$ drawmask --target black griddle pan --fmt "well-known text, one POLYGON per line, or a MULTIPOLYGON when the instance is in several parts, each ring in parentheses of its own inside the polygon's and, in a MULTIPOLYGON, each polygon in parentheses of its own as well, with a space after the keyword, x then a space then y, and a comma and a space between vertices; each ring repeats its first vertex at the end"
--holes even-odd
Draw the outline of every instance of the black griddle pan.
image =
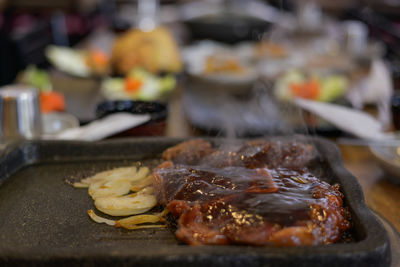
MULTIPOLYGON (((112 264, 124 266, 265 266, 375 266, 390 266, 390 250, 388 234, 366 206, 361 188, 354 177, 343 166, 339 151, 333 143, 319 138, 302 138, 303 141, 314 143, 320 155, 311 167, 311 171, 331 183, 340 183, 345 197, 345 205, 349 208, 352 217, 354 242, 326 245, 283 248, 277 247, 229 246, 190 246, 183 244, 176 239, 171 229, 144 229, 132 231, 95 223, 89 219, 86 210, 94 208, 93 203, 86 190, 73 188, 68 181, 81 179, 96 172, 118 166, 125 166, 139 161, 151 167, 157 164, 161 151, 183 140, 179 139, 156 138, 140 138, 136 139, 120 139, 93 143, 69 141, 29 141, 17 144, 12 144, 0 151, 0 266, 17 265, 40 266, 48 265, 67 266, 73 265, 94 266, 104 266, 112 264)), ((215 143, 223 139, 213 139, 215 143)))

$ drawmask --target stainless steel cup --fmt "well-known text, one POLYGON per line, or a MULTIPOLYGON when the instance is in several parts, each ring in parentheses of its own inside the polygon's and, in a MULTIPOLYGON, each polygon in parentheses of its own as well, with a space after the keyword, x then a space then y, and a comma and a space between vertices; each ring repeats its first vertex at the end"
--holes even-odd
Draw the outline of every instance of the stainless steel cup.
POLYGON ((4 142, 23 139, 33 139, 40 138, 42 131, 41 113, 40 110, 38 93, 36 89, 31 87, 20 85, 11 85, 9 86, 0 87, 0 142, 4 143, 4 142))

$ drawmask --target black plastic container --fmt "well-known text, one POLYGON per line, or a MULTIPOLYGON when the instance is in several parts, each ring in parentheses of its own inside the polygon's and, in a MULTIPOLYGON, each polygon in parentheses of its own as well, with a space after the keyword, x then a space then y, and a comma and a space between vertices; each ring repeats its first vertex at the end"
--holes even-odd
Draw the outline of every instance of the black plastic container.
POLYGON ((220 14, 198 17, 185 21, 185 23, 188 27, 192 35, 193 39, 201 40, 202 39, 209 39, 221 42, 232 44, 242 41, 246 41, 251 40, 258 41, 263 33, 270 28, 271 24, 260 19, 244 15, 239 15, 232 12, 225 12, 220 14))
POLYGON ((114 113, 122 112, 126 112, 134 114, 149 114, 151 118, 148 122, 132 129, 127 130, 113 137, 140 136, 161 136, 165 135, 166 124, 166 120, 168 113, 167 106, 161 103, 155 102, 138 101, 128 100, 116 100, 114 101, 105 101, 99 104, 96 109, 96 118, 98 119, 114 113))

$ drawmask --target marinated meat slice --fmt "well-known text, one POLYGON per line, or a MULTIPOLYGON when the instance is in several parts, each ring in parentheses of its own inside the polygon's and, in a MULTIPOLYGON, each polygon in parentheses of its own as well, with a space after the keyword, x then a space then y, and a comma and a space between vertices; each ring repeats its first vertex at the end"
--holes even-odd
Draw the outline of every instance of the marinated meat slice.
MULTIPOLYGON (((164 162, 153 171, 155 192, 161 204, 165 205, 178 220, 176 236, 184 242, 192 245, 211 244, 226 244, 272 245, 288 246, 326 244, 338 241, 342 232, 350 227, 342 202, 342 196, 338 186, 332 186, 312 175, 300 162, 310 160, 310 150, 307 146, 293 143, 273 156, 275 144, 261 141, 247 143, 234 148, 254 160, 247 161, 223 149, 221 154, 230 155, 224 159, 218 151, 207 145, 209 153, 202 157, 196 155, 197 166, 173 162, 177 157, 169 157, 172 161, 164 162), (288 158, 292 158, 295 164, 289 161, 288 158), (246 162, 252 162, 251 166, 246 162)), ((183 142, 178 150, 183 151, 182 147, 183 142)))
POLYGON ((163 160, 171 161, 175 163, 190 164, 189 165, 193 164, 197 164, 200 159, 206 155, 211 154, 214 150, 209 142, 201 139, 192 140, 181 143, 164 151, 162 155, 163 160))
POLYGON ((158 197, 159 203, 165 205, 172 200, 201 201, 205 199, 210 199, 233 195, 239 192, 251 192, 255 194, 260 193, 277 191, 277 188, 272 177, 267 169, 250 169, 242 167, 236 167, 232 166, 224 168, 218 168, 201 166, 177 165, 167 161, 161 164, 153 173, 155 190, 158 192, 158 197))
POLYGON ((270 168, 282 167, 298 169, 303 168, 308 165, 314 156, 315 152, 311 145, 292 141, 286 142, 279 141, 271 142, 263 140, 258 140, 254 141, 251 141, 242 146, 238 154, 245 157, 243 160, 247 168, 253 168, 267 165, 270 168))
POLYGON ((228 238, 222 234, 218 230, 218 228, 214 229, 204 224, 203 221, 204 214, 201 210, 200 204, 196 204, 189 206, 187 202, 185 201, 174 200, 168 204, 167 208, 177 217, 179 217, 179 228, 176 232, 176 236, 184 242, 193 245, 209 244, 220 245, 224 245, 229 244, 228 238))
POLYGON ((246 142, 242 144, 235 144, 229 143, 221 145, 218 149, 214 149, 209 142, 199 139, 196 140, 186 141, 166 150, 163 154, 163 159, 174 162, 175 164, 198 165, 206 165, 221 168, 229 166, 241 166, 249 168, 269 167, 271 168, 282 167, 299 169, 309 164, 315 153, 311 145, 290 141, 275 141, 257 140, 246 142))

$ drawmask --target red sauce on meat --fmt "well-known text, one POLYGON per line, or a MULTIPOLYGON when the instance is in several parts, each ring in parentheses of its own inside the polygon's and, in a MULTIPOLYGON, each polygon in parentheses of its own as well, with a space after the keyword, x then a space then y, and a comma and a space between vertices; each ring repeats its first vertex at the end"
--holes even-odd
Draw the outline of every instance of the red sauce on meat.
POLYGON ((333 186, 315 177, 305 167, 313 157, 312 146, 294 142, 280 143, 282 142, 253 141, 227 147, 214 148, 205 140, 193 140, 180 144, 165 151, 162 157, 166 160, 154 170, 154 184, 159 201, 166 206, 178 220, 176 236, 184 242, 192 245, 211 244, 236 244, 289 246, 326 244, 338 241, 343 231, 347 230, 350 226, 342 206, 342 196, 337 185, 333 186))

